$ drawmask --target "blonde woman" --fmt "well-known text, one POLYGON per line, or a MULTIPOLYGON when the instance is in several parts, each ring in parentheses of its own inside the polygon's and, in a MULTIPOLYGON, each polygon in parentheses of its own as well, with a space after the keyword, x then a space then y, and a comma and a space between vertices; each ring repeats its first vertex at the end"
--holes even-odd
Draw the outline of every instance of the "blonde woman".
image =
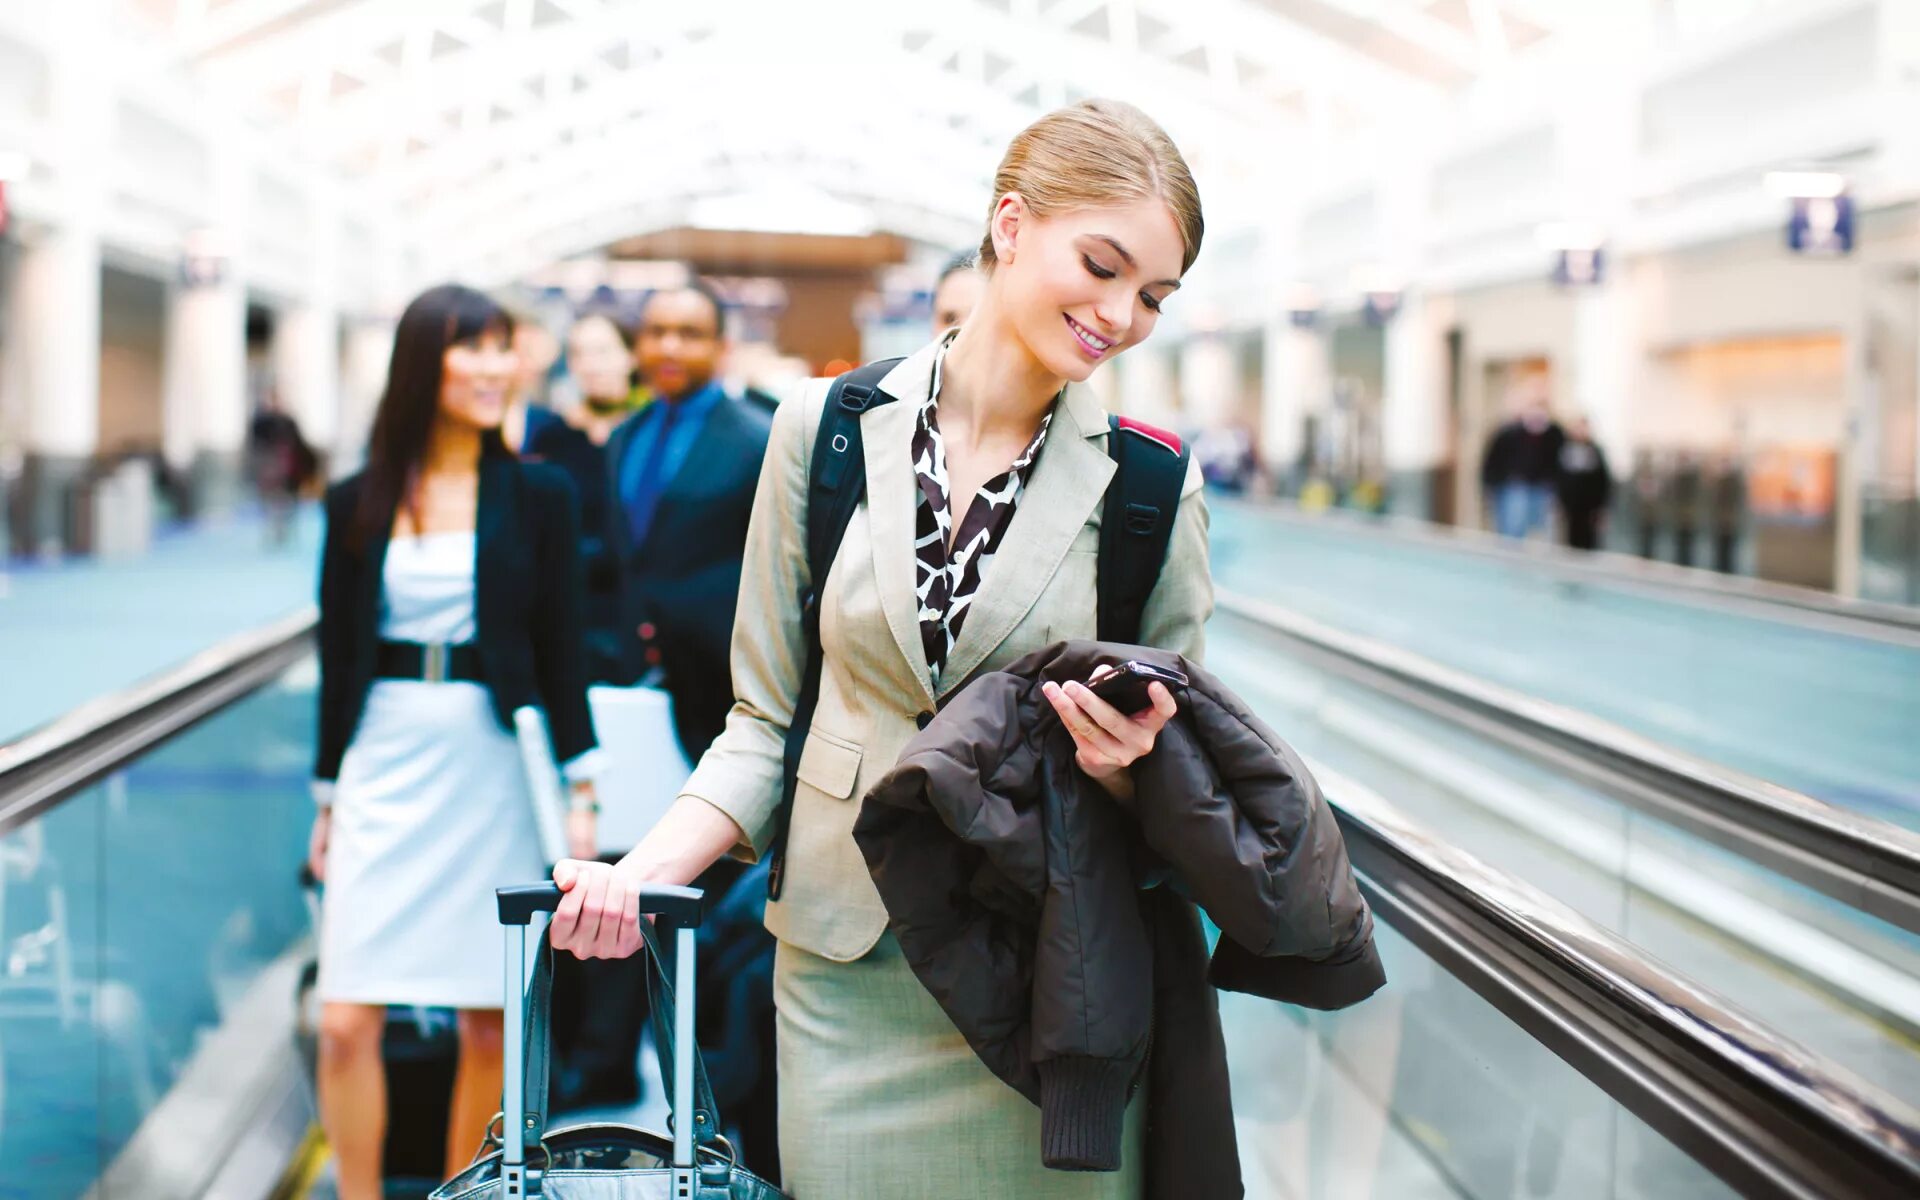
MULTIPOLYGON (((1084 382, 1097 366, 1145 339, 1198 252, 1203 227, 1197 190, 1177 149, 1157 124, 1127 104, 1092 100, 1049 114, 1016 137, 999 167, 979 257, 986 288, 963 324, 899 364, 880 385, 896 399, 861 418, 869 499, 853 517, 824 586, 820 614, 824 664, 818 706, 800 764, 781 895, 766 912, 776 938, 781 1150, 787 1188, 801 1200, 925 1197, 1138 1198, 1141 1097, 1130 1106, 1121 1171, 1098 1175, 1042 1167, 1039 1110, 988 1072, 905 963, 851 831, 861 796, 885 774, 942 696, 1057 639, 1094 637, 1099 511, 1113 465, 1105 449, 1109 422, 1084 382)), ((781 794, 783 742, 800 686, 805 646, 798 601, 806 581, 807 471, 829 381, 820 380, 777 412, 752 518, 732 659, 738 703, 677 802, 653 832, 616 866, 563 862, 555 876, 568 893, 552 928, 556 945, 587 958, 632 954, 638 942, 633 890, 645 882, 686 883, 728 851, 751 859, 768 851, 781 794)), ((1198 659, 1211 602, 1204 500, 1191 471, 1163 570, 1143 616, 1141 641, 1198 659)), ((1080 768, 1117 795, 1131 791, 1130 763, 1149 749, 1174 706, 1163 688, 1142 717, 1123 718, 1075 682, 1048 695, 1076 739, 1080 768)))

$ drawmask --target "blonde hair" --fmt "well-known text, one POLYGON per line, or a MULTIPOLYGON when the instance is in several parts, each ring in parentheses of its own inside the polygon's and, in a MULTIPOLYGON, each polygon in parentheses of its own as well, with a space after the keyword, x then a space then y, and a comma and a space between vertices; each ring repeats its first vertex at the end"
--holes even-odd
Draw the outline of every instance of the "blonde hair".
POLYGON ((979 266, 990 274, 997 264, 991 228, 992 215, 1008 192, 1017 192, 1037 218, 1079 208, 1104 207, 1145 199, 1160 199, 1168 206, 1183 239, 1182 275, 1198 257, 1204 228, 1200 198, 1188 166, 1172 140, 1158 124, 1132 104, 1108 99, 1088 99, 1048 113, 1015 136, 996 170, 988 229, 979 250, 979 266))

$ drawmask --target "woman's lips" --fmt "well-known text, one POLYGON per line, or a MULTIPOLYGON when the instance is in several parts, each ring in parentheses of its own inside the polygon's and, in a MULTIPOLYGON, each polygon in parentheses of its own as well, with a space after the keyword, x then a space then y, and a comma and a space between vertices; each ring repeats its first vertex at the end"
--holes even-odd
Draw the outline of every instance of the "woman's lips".
POLYGON ((1111 350, 1116 343, 1095 334, 1069 316, 1065 318, 1082 350, 1090 358, 1098 360, 1111 350))

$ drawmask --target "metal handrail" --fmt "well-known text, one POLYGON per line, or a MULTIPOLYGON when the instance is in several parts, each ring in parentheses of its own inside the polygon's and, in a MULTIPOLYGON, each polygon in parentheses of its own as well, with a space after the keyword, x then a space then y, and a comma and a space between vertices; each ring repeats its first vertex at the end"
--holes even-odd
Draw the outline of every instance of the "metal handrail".
POLYGON ((1244 509, 1265 517, 1305 526, 1337 524, 1340 532, 1459 553, 1579 581, 1816 628, 1833 633, 1920 646, 1920 608, 1846 597, 1812 588, 1736 576, 1609 551, 1581 551, 1533 542, 1522 548, 1483 530, 1431 523, 1404 516, 1366 514, 1336 509, 1310 514, 1290 500, 1264 498, 1209 498, 1213 505, 1244 509))
POLYGON ((1543 894, 1421 830, 1366 788, 1317 764, 1310 764, 1335 810, 1363 889, 1378 915, 1430 957, 1629 1110, 1738 1191, 1749 1197, 1839 1198, 1920 1195, 1920 1112, 1841 1072, 1653 961, 1630 943, 1543 894))
POLYGON ((1876 917, 1920 933, 1920 834, 1684 753, 1589 714, 1513 691, 1399 648, 1327 626, 1281 606, 1223 589, 1215 595, 1219 610, 1289 642, 1315 662, 1532 758, 1626 803, 1876 917))
POLYGON ((0 748, 0 835, 44 812, 174 736, 272 681, 311 650, 318 614, 310 607, 262 627, 236 636, 145 682, 93 700, 0 748))

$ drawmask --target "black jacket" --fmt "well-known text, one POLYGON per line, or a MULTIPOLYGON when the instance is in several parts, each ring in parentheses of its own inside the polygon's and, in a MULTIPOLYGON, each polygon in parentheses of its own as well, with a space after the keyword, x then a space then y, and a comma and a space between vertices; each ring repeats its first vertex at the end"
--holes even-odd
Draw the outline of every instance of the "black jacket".
POLYGON ((1557 479, 1560 449, 1565 439, 1563 428, 1551 421, 1538 432, 1531 431, 1522 421, 1515 419, 1501 425, 1489 442, 1482 466, 1481 478, 1484 486, 1492 487, 1507 483, 1551 484, 1557 479))
POLYGON ((1556 485, 1560 502, 1568 512, 1598 512, 1607 509, 1612 493, 1612 479, 1608 462, 1600 446, 1594 442, 1577 442, 1568 438, 1560 449, 1556 485))
MULTIPOLYGON (((476 538, 476 617, 478 649, 494 709, 503 729, 511 730, 514 710, 536 704, 545 710, 556 761, 564 763, 596 745, 586 697, 585 664, 580 633, 582 601, 578 505, 571 485, 559 469, 494 453, 480 467, 476 538)), ((326 498, 326 534, 321 566, 319 641, 320 673, 319 731, 315 778, 334 781, 374 680, 387 530, 363 548, 354 547, 352 536, 363 478, 357 474, 331 487, 326 498)))
POLYGON ((681 468, 667 486, 642 544, 634 545, 619 486, 641 412, 617 428, 607 446, 607 478, 611 493, 607 533, 623 573, 622 601, 627 632, 628 678, 635 681, 654 665, 664 669, 679 741, 690 758, 696 760, 722 729, 733 702, 730 667, 730 647, 749 517, 771 427, 770 416, 757 405, 728 396, 712 409, 681 468))
POLYGON ((990 1070, 1042 1107, 1042 1156, 1049 1167, 1116 1169, 1127 1098, 1150 1071, 1144 1175, 1147 1197, 1241 1196, 1223 1037, 1211 984, 1313 1008, 1357 1004, 1385 982, 1367 906, 1357 890, 1335 819, 1299 757, 1215 678, 1170 652, 1089 642, 1057 643, 967 685, 907 747, 896 766, 865 798, 854 831, 903 951, 915 972, 990 1070), (1132 765, 1135 799, 1124 807, 1076 768, 1074 745, 1041 692, 1042 681, 1085 680, 1098 664, 1136 658, 1184 671, 1192 682, 1151 754, 1132 765), (1224 931, 1209 966, 1201 930, 1187 895, 1224 931))

